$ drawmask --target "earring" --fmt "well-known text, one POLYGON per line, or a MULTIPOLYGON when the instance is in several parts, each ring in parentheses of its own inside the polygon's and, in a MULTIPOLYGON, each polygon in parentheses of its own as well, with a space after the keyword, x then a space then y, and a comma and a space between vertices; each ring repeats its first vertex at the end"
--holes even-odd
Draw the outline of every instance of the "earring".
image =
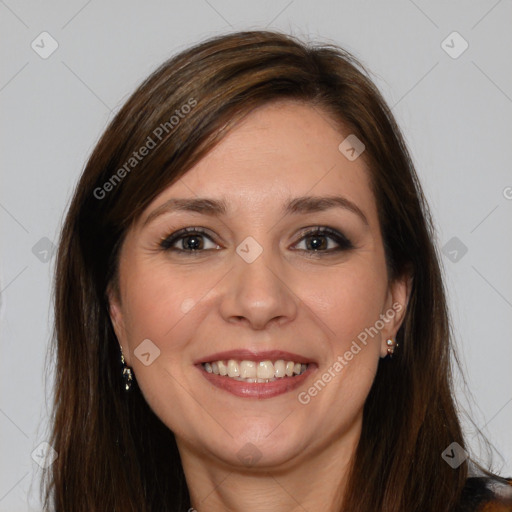
POLYGON ((125 391, 127 391, 128 392, 131 388, 133 380, 133 373, 131 368, 126 365, 123 353, 121 351, 121 364, 123 369, 122 370, 122 375, 125 387, 125 391))
POLYGON ((399 345, 395 340, 390 338, 386 342, 388 348, 387 349, 388 354, 391 359, 393 354, 395 350, 395 349, 399 347, 399 345))

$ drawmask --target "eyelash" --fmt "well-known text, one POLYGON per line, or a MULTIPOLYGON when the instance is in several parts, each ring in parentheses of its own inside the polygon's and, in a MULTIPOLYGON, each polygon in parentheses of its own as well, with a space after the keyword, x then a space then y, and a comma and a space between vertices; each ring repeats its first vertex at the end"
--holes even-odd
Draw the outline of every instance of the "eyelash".
MULTIPOLYGON (((298 249, 306 253, 310 253, 310 257, 315 257, 318 255, 327 255, 355 248, 352 242, 343 234, 335 230, 328 227, 319 226, 303 231, 300 238, 295 245, 307 238, 316 235, 324 236, 333 240, 340 246, 333 249, 313 250, 315 249, 298 249)), ((173 251, 188 256, 196 256, 204 252, 213 249, 200 249, 192 250, 180 249, 173 246, 176 242, 195 235, 207 237, 211 242, 215 243, 211 236, 208 235, 206 230, 202 228, 192 227, 188 227, 177 231, 168 236, 161 239, 159 246, 163 251, 173 251)))

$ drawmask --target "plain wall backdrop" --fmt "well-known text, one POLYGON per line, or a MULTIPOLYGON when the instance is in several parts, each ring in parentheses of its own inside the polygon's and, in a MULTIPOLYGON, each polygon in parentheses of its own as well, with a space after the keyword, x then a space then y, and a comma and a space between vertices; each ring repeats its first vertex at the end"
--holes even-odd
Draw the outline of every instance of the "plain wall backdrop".
POLYGON ((494 469, 512 477, 512 272, 511 267, 512 163, 512 2, 508 0, 454 1, 399 0, 385 1, 284 0, 260 1, 196 0, 164 2, 76 0, 51 2, 2 0, 0 4, 1 64, 0 87, 1 127, 1 170, 0 209, 1 236, 0 305, 1 328, 0 351, 0 512, 39 510, 38 481, 42 469, 37 461, 46 446, 51 380, 45 384, 45 364, 52 323, 51 282, 54 260, 52 252, 71 194, 90 152, 107 124, 137 85, 163 61, 191 44, 217 34, 246 29, 277 29, 311 40, 331 41, 350 50, 368 67, 401 126, 433 212, 450 301, 454 330, 469 389, 457 389, 462 408, 470 410, 476 427, 464 419, 472 451, 481 454, 475 427, 482 430, 499 452, 494 469))

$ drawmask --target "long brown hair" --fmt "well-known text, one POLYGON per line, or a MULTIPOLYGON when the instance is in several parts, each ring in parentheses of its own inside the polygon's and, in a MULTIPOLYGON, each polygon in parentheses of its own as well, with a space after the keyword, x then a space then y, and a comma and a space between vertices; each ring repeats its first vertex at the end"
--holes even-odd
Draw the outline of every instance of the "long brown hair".
POLYGON ((365 403, 362 431, 349 478, 343 511, 350 512, 439 512, 453 510, 467 476, 467 462, 453 470, 440 456, 453 441, 465 447, 454 403, 451 376, 451 344, 446 302, 430 216, 412 163, 400 131, 388 107, 361 64, 347 52, 332 44, 306 44, 290 36, 271 31, 248 31, 213 38, 172 57, 143 82, 111 122, 90 157, 75 192, 61 234, 55 278, 55 345, 56 373, 52 445, 59 455, 45 476, 45 510, 66 511, 186 511, 191 504, 174 435, 152 412, 136 384, 130 393, 123 392, 119 348, 108 313, 107 287, 116 283, 119 248, 128 229, 151 201, 208 153, 237 122, 257 107, 278 99, 294 99, 327 111, 333 120, 348 128, 367 146, 364 155, 370 171, 391 280, 410 272, 414 280, 405 320, 396 337, 401 348, 391 360, 381 360, 372 389, 365 403), (143 158, 133 160, 133 152, 150 145, 154 144, 143 158))

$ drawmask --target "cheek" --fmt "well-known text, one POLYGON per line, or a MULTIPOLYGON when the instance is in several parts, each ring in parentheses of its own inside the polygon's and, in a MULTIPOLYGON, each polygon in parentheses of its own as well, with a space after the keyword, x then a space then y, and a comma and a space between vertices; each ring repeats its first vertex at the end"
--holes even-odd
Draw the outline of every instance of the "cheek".
POLYGON ((299 397, 300 403, 320 417, 330 417, 333 411, 339 411, 338 422, 323 425, 325 430, 334 434, 340 430, 347 429, 359 415, 373 383, 380 359, 380 333, 371 330, 379 320, 387 287, 387 276, 375 269, 380 268, 374 264, 360 262, 351 265, 316 280, 307 303, 326 327, 324 331, 327 335, 325 357, 321 362, 317 375, 310 387, 305 389, 299 397))
POLYGON ((181 339, 172 336, 173 332, 179 325, 191 304, 186 284, 178 277, 169 280, 168 270, 161 264, 149 265, 143 262, 134 262, 126 268, 124 287, 124 295, 123 308, 130 352, 134 352, 143 340, 149 339, 163 350, 163 341, 172 338, 178 344, 181 339))
POLYGON ((327 327, 326 331, 338 351, 349 345, 353 339, 357 339, 358 335, 374 325, 382 312, 387 288, 387 275, 379 270, 380 266, 370 261, 357 261, 352 264, 336 269, 331 269, 322 276, 318 275, 304 289, 303 297, 306 303, 322 320, 327 327))
MULTIPOLYGON (((189 340, 193 338, 194 330, 190 320, 194 314, 188 315, 193 302, 191 291, 195 289, 190 279, 185 279, 178 274, 170 276, 169 265, 132 260, 125 268, 124 295, 126 299, 123 303, 128 344, 131 356, 130 365, 133 369, 139 387, 146 401, 155 413, 160 418, 175 432, 186 438, 187 432, 181 432, 181 421, 176 421, 176 413, 184 419, 188 414, 182 404, 188 395, 183 393, 183 386, 179 383, 185 383, 182 362, 189 340), (148 362, 141 355, 145 353, 150 353, 148 362)), ((200 293, 200 289, 195 290, 200 293)))
MULTIPOLYGON (((189 358, 188 347, 194 340, 199 326, 204 318, 216 306, 214 302, 215 288, 219 281, 219 273, 210 269, 206 271, 193 267, 179 271, 173 270, 169 262, 141 259, 130 262, 125 268, 124 295, 126 299, 123 303, 126 322, 128 342, 130 353, 137 355, 137 348, 143 340, 150 339, 160 350, 159 363, 179 372, 181 363, 189 358)), ((136 372, 143 374, 147 369, 135 360, 136 372)))

